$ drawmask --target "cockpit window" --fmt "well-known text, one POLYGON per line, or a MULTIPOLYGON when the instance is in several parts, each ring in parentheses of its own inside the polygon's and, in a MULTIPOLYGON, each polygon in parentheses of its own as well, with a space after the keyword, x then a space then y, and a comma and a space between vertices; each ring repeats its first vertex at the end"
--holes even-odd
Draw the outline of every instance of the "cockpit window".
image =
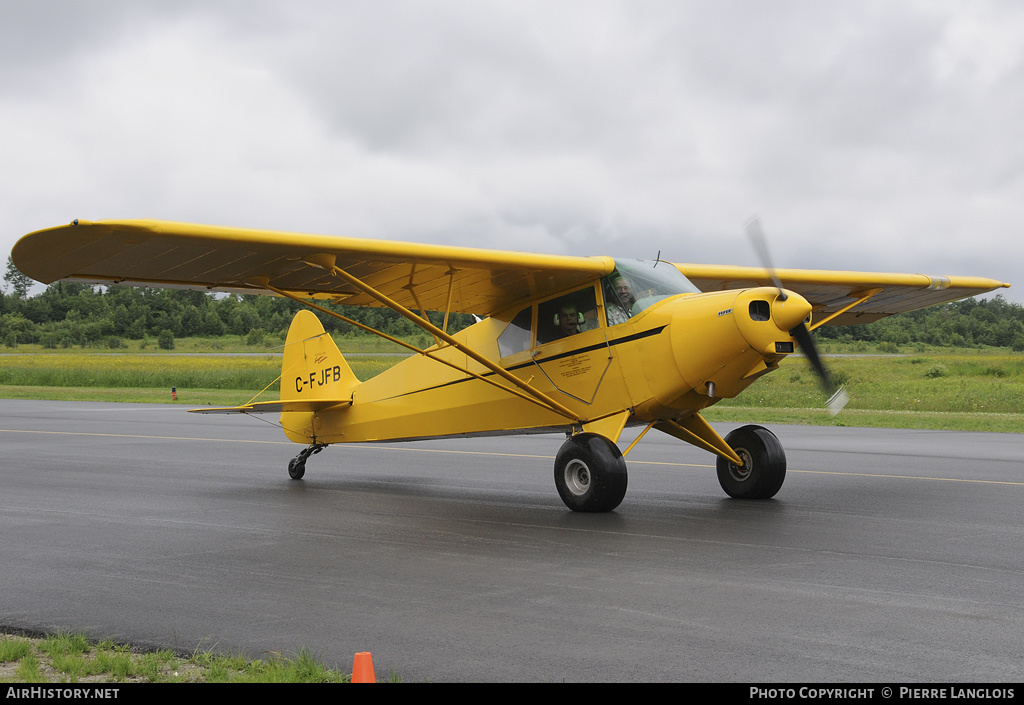
POLYGON ((531 342, 531 331, 532 307, 527 307, 518 313, 498 337, 499 355, 505 357, 529 349, 531 342))
POLYGON ((596 296, 594 287, 590 286, 584 289, 538 304, 538 320, 537 343, 545 343, 569 337, 597 327, 596 296))
POLYGON ((699 289, 671 264, 663 262, 656 263, 647 261, 616 259, 616 271, 603 280, 602 284, 605 297, 608 325, 621 323, 638 314, 658 301, 678 294, 689 293, 699 293, 699 289))

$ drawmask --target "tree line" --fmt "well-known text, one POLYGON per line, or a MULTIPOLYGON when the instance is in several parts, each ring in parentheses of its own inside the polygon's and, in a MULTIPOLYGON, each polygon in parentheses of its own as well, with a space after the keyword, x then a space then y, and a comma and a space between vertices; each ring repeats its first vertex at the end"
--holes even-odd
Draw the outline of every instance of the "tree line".
MULTIPOLYGON (((287 298, 253 295, 214 295, 203 291, 160 289, 120 286, 103 287, 71 282, 56 282, 35 296, 28 295, 33 281, 18 271, 8 259, 4 291, 0 293, 0 345, 11 347, 24 343, 40 343, 45 347, 118 347, 124 339, 155 338, 163 348, 176 337, 244 335, 251 344, 274 338, 284 339, 291 320, 302 305, 287 298)), ((890 317, 869 324, 849 326, 823 326, 815 332, 823 341, 861 342, 894 346, 917 343, 950 347, 1007 347, 1024 352, 1024 307, 998 296, 985 300, 968 299, 890 317)), ((420 329, 388 308, 337 306, 338 313, 393 336, 405 337, 423 334, 420 329)), ((335 318, 318 313, 328 333, 345 335, 355 329, 335 318)), ((473 316, 454 313, 449 323, 449 333, 472 324, 473 316)), ((442 314, 430 313, 434 325, 442 324, 442 314)))
POLYGON ((860 341, 895 346, 918 343, 944 347, 1008 347, 1015 351, 1024 351, 1024 306, 1006 301, 1000 294, 990 299, 971 298, 887 317, 869 324, 844 326, 823 326, 814 332, 823 339, 850 342, 860 341))
MULTIPOLYGON (((48 348, 69 347, 119 347, 125 339, 139 340, 153 337, 161 347, 172 347, 174 338, 193 337, 245 336, 251 345, 285 338, 292 318, 303 305, 287 298, 257 295, 216 295, 203 291, 124 286, 96 286, 73 282, 56 282, 37 295, 28 295, 34 281, 20 273, 9 260, 4 289, 0 294, 0 345, 11 347, 25 343, 39 343, 48 348)), ((397 337, 422 335, 420 328, 390 309, 377 307, 335 306, 337 312, 363 324, 397 337)), ((330 316, 316 312, 328 332, 342 335, 354 332, 356 328, 330 316)), ((449 321, 449 332, 460 330, 473 322, 473 316, 453 313, 449 321)), ((443 315, 428 312, 431 322, 439 326, 443 323, 443 315)))

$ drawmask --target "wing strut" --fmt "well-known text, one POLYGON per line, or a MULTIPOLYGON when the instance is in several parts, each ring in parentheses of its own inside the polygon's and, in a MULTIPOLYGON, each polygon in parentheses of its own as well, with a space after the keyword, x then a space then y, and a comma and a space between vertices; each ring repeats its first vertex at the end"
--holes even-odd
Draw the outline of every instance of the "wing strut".
MULTIPOLYGON (((368 286, 370 295, 396 311, 433 335, 447 342, 493 371, 504 379, 508 379, 525 392, 505 386, 474 372, 401 340, 363 324, 287 291, 278 288, 261 279, 258 284, 268 290, 343 321, 360 329, 373 334, 487 383, 513 395, 552 411, 578 423, 583 421, 577 414, 515 377, 499 366, 488 360, 423 319, 368 286)), ((361 288, 366 285, 356 279, 353 284, 361 288)), ((346 273, 346 278, 351 276, 346 273)))
POLYGON ((869 299, 882 291, 882 288, 875 288, 863 292, 859 292, 854 296, 860 296, 854 302, 838 310, 820 321, 816 321, 807 329, 812 331, 869 299))
POLYGON ((449 279, 444 318, 442 328, 447 333, 449 317, 451 310, 451 304, 454 287, 454 275, 458 272, 454 267, 450 267, 447 273, 449 279))
MULTIPOLYGON (((408 284, 402 288, 409 291, 416 305, 420 310, 420 316, 423 320, 427 320, 426 310, 420 301, 415 289, 414 278, 416 269, 416 265, 414 262, 411 266, 408 284)), ((440 347, 442 341, 437 336, 432 333, 435 343, 440 347)), ((445 324, 444 328, 446 331, 447 327, 445 324)))
POLYGON ((563 405, 516 377, 500 366, 486 358, 426 320, 344 270, 334 265, 334 255, 320 255, 303 260, 308 264, 325 269, 332 272, 376 300, 387 306, 434 336, 446 342, 526 393, 536 398, 553 411, 582 424, 582 418, 563 405))

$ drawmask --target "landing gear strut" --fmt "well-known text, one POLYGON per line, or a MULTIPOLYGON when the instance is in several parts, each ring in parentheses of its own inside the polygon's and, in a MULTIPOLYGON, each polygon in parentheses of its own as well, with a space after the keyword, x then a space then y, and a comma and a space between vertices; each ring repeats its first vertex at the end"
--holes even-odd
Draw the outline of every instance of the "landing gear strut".
POLYGON ((289 476, 294 480, 299 480, 304 476, 305 470, 305 464, 308 457, 320 452, 327 444, 316 443, 304 449, 288 463, 288 468, 289 476))

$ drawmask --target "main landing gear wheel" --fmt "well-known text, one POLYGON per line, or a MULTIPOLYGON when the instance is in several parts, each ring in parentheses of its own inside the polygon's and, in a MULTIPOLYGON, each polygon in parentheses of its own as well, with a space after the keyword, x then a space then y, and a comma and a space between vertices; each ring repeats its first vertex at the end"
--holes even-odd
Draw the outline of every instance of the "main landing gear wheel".
POLYGON ((593 433, 581 433, 567 439, 557 453, 554 468, 554 479, 559 495, 569 509, 580 512, 607 512, 613 510, 621 503, 627 488, 627 475, 625 462, 618 447, 607 438, 593 433))
POLYGON ((717 463, 717 473, 720 484, 730 497, 742 499, 767 499, 773 497, 779 490, 784 482, 786 471, 786 457, 782 445, 772 432, 760 426, 748 425, 737 429, 728 434, 724 439, 745 462, 741 468, 719 456, 717 463))
POLYGON ((288 472, 291 479, 298 480, 303 478, 305 471, 305 463, 309 456, 318 453, 325 448, 327 444, 321 444, 317 443, 303 450, 294 458, 289 461, 288 468, 288 472))

